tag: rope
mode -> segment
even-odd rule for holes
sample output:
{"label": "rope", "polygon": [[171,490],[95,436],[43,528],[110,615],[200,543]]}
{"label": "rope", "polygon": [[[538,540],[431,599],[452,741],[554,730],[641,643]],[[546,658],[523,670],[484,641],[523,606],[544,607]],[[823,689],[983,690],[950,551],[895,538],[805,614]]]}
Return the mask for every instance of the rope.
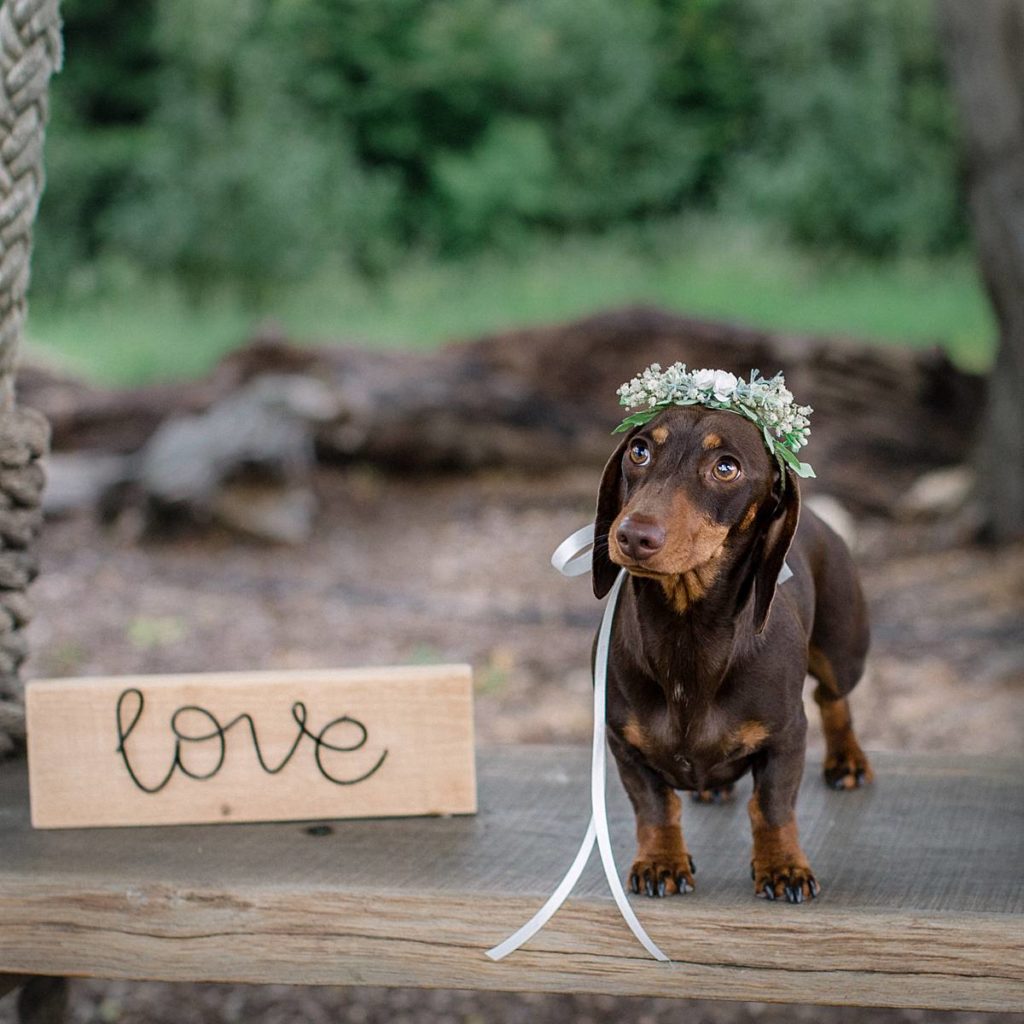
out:
{"label": "rope", "polygon": [[58,0],[4,0],[0,13],[0,757],[14,748],[25,735],[23,691],[19,670],[27,649],[23,630],[30,617],[24,591],[37,573],[36,541],[41,523],[40,499],[45,477],[39,461],[48,449],[49,428],[40,413],[17,407],[14,388],[16,360],[25,320],[33,226],[44,183],[42,156],[47,117],[49,77],[61,67],[62,54]]}

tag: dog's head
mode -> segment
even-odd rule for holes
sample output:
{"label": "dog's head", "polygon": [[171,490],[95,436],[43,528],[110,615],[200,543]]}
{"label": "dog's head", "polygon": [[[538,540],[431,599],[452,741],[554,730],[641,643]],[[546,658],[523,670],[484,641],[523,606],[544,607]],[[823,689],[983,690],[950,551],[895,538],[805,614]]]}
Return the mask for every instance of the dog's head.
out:
{"label": "dog's head", "polygon": [[741,558],[751,563],[745,586],[754,588],[755,630],[763,631],[775,592],[777,578],[796,529],[800,504],[797,480],[788,469],[784,480],[775,459],[768,453],[759,427],[732,412],[690,406],[669,408],[644,425],[629,432],[606,465],[599,489],[593,571],[594,593],[603,598],[622,566],[634,575],[670,580],[693,572],[706,581],[715,579],[719,569]]}

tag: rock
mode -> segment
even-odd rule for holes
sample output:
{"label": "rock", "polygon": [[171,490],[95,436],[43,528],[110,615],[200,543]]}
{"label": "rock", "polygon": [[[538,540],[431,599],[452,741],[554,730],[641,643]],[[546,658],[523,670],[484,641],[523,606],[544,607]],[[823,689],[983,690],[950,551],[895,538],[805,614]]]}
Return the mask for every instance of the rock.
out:
{"label": "rock", "polygon": [[146,495],[160,503],[170,505],[184,504],[207,510],[213,502],[218,488],[239,473],[256,471],[268,477],[288,481],[305,478],[314,460],[311,425],[331,417],[338,408],[333,392],[315,378],[267,374],[223,398],[204,413],[174,417],[163,423],[139,455],[137,477]]}
{"label": "rock", "polygon": [[44,463],[47,481],[42,497],[42,508],[45,516],[58,516],[85,509],[93,509],[97,507],[103,494],[113,485],[128,475],[130,460],[127,456],[106,453],[88,452],[69,452],[65,453],[53,453],[46,458]]}
{"label": "rock", "polygon": [[975,477],[972,469],[964,464],[931,471],[920,476],[897,502],[895,510],[897,517],[905,520],[941,518],[959,513],[967,503],[974,489]]}
{"label": "rock", "polygon": [[337,395],[317,378],[285,374],[265,374],[226,395],[202,413],[176,416],[163,423],[133,461],[132,484],[116,488],[122,508],[133,506],[144,508],[146,532],[161,532],[165,527],[178,528],[183,522],[204,523],[218,521],[249,536],[284,543],[298,543],[310,535],[316,503],[308,481],[315,459],[313,432],[316,426],[338,414]]}
{"label": "rock", "polygon": [[252,483],[234,483],[220,489],[214,500],[211,511],[216,520],[227,527],[252,538],[268,542],[293,545],[305,542],[311,535],[318,504],[311,489],[301,486],[285,487]]}
{"label": "rock", "polygon": [[833,496],[826,494],[817,494],[809,496],[803,503],[814,512],[843,539],[852,552],[857,550],[858,537],[855,520],[846,508]]}

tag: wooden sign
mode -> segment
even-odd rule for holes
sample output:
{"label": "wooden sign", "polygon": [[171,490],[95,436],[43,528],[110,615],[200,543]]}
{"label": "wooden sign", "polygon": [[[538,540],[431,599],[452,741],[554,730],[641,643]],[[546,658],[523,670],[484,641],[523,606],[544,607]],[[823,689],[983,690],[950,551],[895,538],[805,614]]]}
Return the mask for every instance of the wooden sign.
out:
{"label": "wooden sign", "polygon": [[40,828],[145,825],[475,813],[476,807],[471,671],[468,665],[45,680],[30,682],[26,689],[30,794],[33,825]]}

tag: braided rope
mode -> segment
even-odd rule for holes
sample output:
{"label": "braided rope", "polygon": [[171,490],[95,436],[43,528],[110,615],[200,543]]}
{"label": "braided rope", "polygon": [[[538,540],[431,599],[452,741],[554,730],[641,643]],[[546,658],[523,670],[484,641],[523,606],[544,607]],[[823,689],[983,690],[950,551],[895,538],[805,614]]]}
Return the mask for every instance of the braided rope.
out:
{"label": "braided rope", "polygon": [[23,691],[18,671],[27,651],[23,629],[30,616],[24,591],[37,573],[36,541],[41,523],[40,499],[45,477],[39,461],[48,449],[49,428],[40,413],[17,407],[14,388],[16,359],[26,317],[32,230],[44,183],[42,159],[50,76],[60,68],[62,54],[58,0],[4,0],[0,13],[0,756],[12,750],[25,733]]}

